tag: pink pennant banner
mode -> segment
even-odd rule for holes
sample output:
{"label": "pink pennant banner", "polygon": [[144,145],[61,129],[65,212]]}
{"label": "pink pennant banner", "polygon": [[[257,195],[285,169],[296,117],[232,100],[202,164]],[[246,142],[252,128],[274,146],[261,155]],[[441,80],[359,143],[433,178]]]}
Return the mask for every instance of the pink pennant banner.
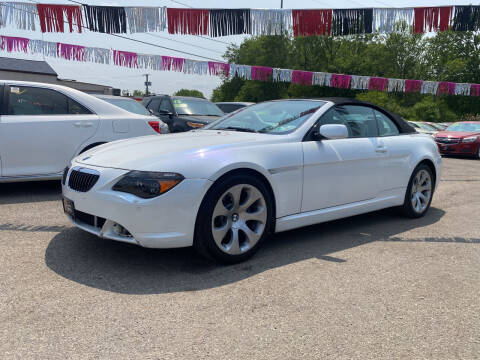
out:
{"label": "pink pennant banner", "polygon": [[314,72],[295,70],[293,70],[292,74],[292,78],[291,82],[296,84],[307,85],[312,85],[313,73]]}
{"label": "pink pennant banner", "polygon": [[473,96],[480,96],[480,84],[471,84],[471,90],[470,95]]}
{"label": "pink pennant banner", "polygon": [[162,70],[169,71],[182,71],[186,59],[184,58],[173,57],[167,56],[162,56]]}
{"label": "pink pennant banner", "polygon": [[437,93],[440,95],[444,94],[449,95],[455,95],[455,93],[456,83],[450,82],[439,82],[438,89]]}
{"label": "pink pennant banner", "polygon": [[380,91],[385,91],[386,87],[387,89],[388,80],[387,78],[375,77],[371,77],[369,82],[369,86],[368,88],[369,90]]}
{"label": "pink pennant banner", "polygon": [[405,92],[408,93],[419,93],[421,90],[423,82],[422,80],[405,80]]}
{"label": "pink pennant banner", "polygon": [[85,61],[85,47],[83,46],[69,44],[61,43],[57,43],[57,56],[68,60],[83,61]]}
{"label": "pink pennant banner", "polygon": [[138,68],[138,57],[137,53],[124,51],[114,50],[113,51],[113,56],[114,64],[118,66],[123,66],[131,68]]}
{"label": "pink pennant banner", "polygon": [[216,62],[210,61],[208,62],[209,74],[212,75],[218,76],[222,74],[226,76],[227,77],[229,76],[230,66],[228,63]]}
{"label": "pink pennant banner", "polygon": [[347,89],[350,88],[351,77],[350,75],[336,74],[332,74],[330,82],[331,87]]}
{"label": "pink pennant banner", "polygon": [[5,50],[8,52],[14,52],[12,51],[28,53],[28,46],[30,41],[28,38],[16,37],[5,36],[1,36],[1,44],[0,46],[1,50]]}
{"label": "pink pennant banner", "polygon": [[252,80],[267,81],[272,81],[273,77],[273,68],[269,67],[259,66],[252,66],[251,69],[251,76]]}

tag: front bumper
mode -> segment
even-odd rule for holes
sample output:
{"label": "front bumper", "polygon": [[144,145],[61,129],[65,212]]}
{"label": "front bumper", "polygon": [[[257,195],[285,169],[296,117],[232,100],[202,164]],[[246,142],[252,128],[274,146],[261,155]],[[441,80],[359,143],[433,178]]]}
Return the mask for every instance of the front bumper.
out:
{"label": "front bumper", "polygon": [[202,200],[212,181],[205,179],[185,179],[173,189],[164,194],[152,199],[142,199],[131,194],[110,190],[117,180],[129,171],[125,170],[73,164],[73,166],[79,166],[100,172],[100,176],[96,184],[88,192],[79,192],[72,189],[68,186],[69,174],[62,188],[63,197],[73,201],[76,213],[75,218],[66,215],[72,223],[82,229],[103,238],[135,244],[145,247],[154,248],[170,248],[192,246],[196,216]]}
{"label": "front bumper", "polygon": [[480,145],[478,142],[468,143],[464,143],[460,142],[455,144],[446,144],[437,142],[437,144],[439,151],[442,155],[446,155],[450,154],[453,155],[475,155],[478,153],[478,149]]}

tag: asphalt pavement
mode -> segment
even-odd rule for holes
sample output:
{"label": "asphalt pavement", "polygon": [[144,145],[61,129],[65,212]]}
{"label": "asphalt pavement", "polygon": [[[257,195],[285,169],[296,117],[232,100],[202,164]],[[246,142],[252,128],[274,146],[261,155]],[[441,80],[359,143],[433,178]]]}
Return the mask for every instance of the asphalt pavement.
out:
{"label": "asphalt pavement", "polygon": [[445,158],[443,176],[429,212],[424,218],[413,220],[401,217],[391,209],[292,231],[276,235],[250,261],[232,266],[217,266],[201,259],[191,249],[155,250],[100,239],[71,226],[63,215],[59,182],[0,184],[0,359],[327,359],[479,359],[480,352],[480,160]]}

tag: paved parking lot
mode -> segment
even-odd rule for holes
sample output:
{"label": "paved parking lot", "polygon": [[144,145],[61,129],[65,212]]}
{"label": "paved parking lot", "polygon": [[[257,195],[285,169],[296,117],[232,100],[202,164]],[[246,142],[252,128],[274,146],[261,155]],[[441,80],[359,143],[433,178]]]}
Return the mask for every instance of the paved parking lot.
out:
{"label": "paved parking lot", "polygon": [[151,250],[98,239],[69,225],[62,213],[58,183],[0,184],[0,358],[5,359],[81,359],[96,358],[181,359],[185,358],[252,359],[380,358],[473,359],[480,357],[480,161],[450,158],[444,160],[444,174],[428,216],[414,221],[397,216],[395,211],[387,210],[277,235],[249,262],[228,267],[213,265],[198,258],[190,249],[170,250]]}

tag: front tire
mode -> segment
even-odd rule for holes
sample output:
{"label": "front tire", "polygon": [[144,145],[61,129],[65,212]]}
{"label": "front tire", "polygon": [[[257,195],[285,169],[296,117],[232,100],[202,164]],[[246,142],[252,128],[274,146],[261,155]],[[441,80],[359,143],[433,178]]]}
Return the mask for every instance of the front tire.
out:
{"label": "front tire", "polygon": [[259,248],[264,240],[271,231],[273,223],[273,199],[266,185],[257,177],[250,175],[236,175],[222,180],[215,184],[202,203],[197,217],[194,246],[200,254],[223,263],[236,263],[244,261],[251,257]]}
{"label": "front tire", "polygon": [[433,197],[434,183],[432,171],[428,165],[420,164],[414,170],[410,179],[407,189],[402,210],[405,215],[412,218],[418,218],[425,215],[429,208]]}

